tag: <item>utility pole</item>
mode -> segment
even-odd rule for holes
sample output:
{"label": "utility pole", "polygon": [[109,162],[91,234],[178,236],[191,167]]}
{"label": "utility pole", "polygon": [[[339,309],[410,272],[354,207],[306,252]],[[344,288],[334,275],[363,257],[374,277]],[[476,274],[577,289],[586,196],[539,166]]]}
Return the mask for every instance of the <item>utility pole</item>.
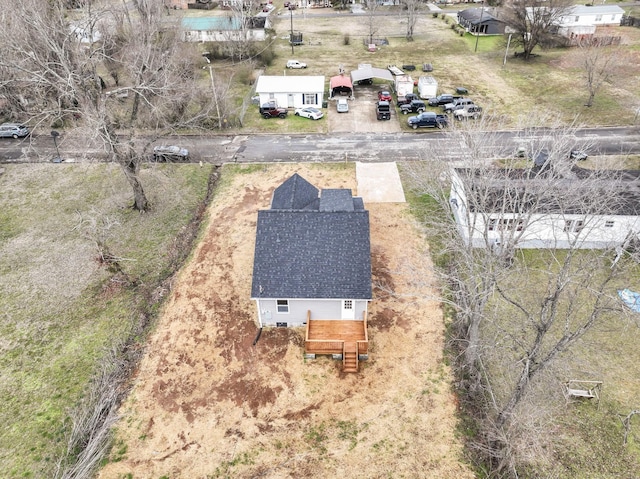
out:
{"label": "utility pole", "polygon": [[293,22],[292,11],[293,10],[289,9],[290,13],[290,40],[292,53],[292,57],[294,54],[294,50],[293,31]]}
{"label": "utility pole", "polygon": [[484,7],[484,0],[483,1],[481,7],[481,11],[479,23],[476,29],[476,39],[475,48],[474,52],[477,52],[479,36],[482,28],[482,23]]}
{"label": "utility pole", "polygon": [[512,33],[509,33],[508,40],[505,52],[503,63],[503,69],[506,65],[507,57],[510,44],[512,36]]}

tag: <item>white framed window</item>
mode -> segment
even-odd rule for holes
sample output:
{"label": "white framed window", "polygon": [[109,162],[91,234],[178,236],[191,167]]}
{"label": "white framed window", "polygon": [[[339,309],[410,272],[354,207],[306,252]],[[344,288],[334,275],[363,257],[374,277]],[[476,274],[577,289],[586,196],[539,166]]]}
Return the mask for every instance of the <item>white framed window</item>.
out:
{"label": "white framed window", "polygon": [[317,103],[316,98],[316,94],[310,93],[305,93],[303,99],[303,103],[306,105],[312,104],[316,104]]}
{"label": "white framed window", "polygon": [[525,219],[509,218],[504,218],[498,219],[494,218],[490,218],[487,227],[488,231],[492,231],[496,230],[501,231],[523,231],[525,226]]}
{"label": "white framed window", "polygon": [[606,220],[605,223],[605,227],[608,228],[613,228],[615,223],[613,220]]}
{"label": "white framed window", "polygon": [[276,300],[277,304],[277,312],[280,313],[289,313],[289,305],[288,300]]}
{"label": "white framed window", "polygon": [[565,220],[564,228],[564,232],[578,233],[583,229],[584,225],[584,221],[582,220]]}
{"label": "white framed window", "polygon": [[346,310],[352,310],[353,308],[353,300],[344,300],[343,307]]}
{"label": "white framed window", "polygon": [[597,22],[598,22],[602,21],[602,17],[603,19],[602,15],[596,15],[595,20]]}

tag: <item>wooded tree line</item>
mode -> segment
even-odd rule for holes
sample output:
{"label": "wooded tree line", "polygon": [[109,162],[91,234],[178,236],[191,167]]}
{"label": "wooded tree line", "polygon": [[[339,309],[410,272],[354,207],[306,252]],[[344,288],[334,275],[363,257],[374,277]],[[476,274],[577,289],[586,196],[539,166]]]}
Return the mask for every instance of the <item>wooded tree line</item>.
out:
{"label": "wooded tree line", "polygon": [[140,165],[154,139],[182,128],[199,128],[217,114],[210,90],[198,87],[198,71],[194,67],[201,58],[193,49],[179,41],[177,27],[166,14],[161,1],[135,0],[123,3],[94,1],[73,5],[83,7],[72,11],[66,8],[68,2],[28,0],[19,2],[0,0],[3,28],[0,32],[0,93],[17,117],[26,117],[32,125],[45,129],[49,127],[71,127],[88,142],[100,143],[111,160],[119,164],[134,193],[134,208],[143,212],[150,206],[139,176]]}

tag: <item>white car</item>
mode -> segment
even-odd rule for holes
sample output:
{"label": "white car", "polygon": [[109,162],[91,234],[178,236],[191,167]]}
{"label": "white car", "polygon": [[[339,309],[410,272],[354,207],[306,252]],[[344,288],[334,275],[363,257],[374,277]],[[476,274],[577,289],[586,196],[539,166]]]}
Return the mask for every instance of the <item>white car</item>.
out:
{"label": "white car", "polygon": [[297,60],[289,60],[288,62],[287,60],[286,68],[302,69],[307,68],[307,64],[302,62],[300,62]]}
{"label": "white car", "polygon": [[304,108],[299,108],[295,110],[295,115],[298,116],[308,118],[313,120],[317,120],[321,119],[324,115],[319,109],[312,107],[308,107]]}
{"label": "white car", "polygon": [[349,111],[349,108],[347,99],[342,98],[337,100],[336,108],[338,113],[345,113]]}

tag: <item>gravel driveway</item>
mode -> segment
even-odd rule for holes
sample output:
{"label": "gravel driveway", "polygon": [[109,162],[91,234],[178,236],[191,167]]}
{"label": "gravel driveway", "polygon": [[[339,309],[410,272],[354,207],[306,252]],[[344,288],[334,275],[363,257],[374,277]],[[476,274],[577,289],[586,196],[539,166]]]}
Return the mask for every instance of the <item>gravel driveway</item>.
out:
{"label": "gravel driveway", "polygon": [[349,112],[345,113],[336,113],[336,100],[330,100],[327,112],[328,126],[329,132],[343,133],[346,132],[358,133],[375,132],[384,132],[388,133],[401,131],[399,122],[404,118],[399,118],[395,109],[395,102],[392,102],[391,120],[387,121],[380,121],[376,119],[375,104],[377,100],[377,92],[381,87],[380,85],[366,86],[355,85],[355,99],[349,101]]}

